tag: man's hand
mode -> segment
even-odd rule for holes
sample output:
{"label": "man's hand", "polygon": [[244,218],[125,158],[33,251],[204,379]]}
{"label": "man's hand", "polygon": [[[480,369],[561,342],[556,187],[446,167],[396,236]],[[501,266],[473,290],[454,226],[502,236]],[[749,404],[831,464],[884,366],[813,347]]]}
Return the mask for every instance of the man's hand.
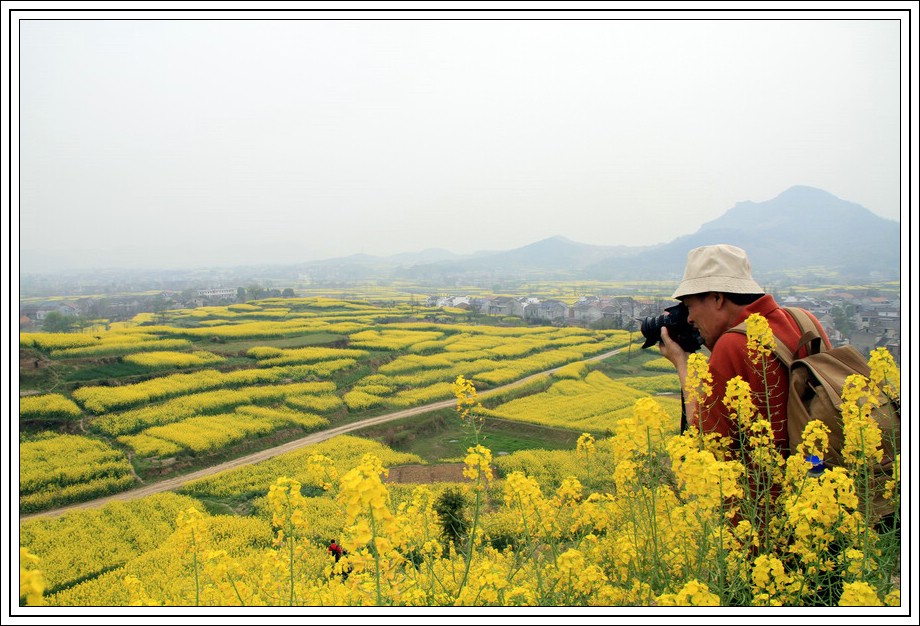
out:
{"label": "man's hand", "polygon": [[661,327],[661,341],[659,344],[660,353],[673,364],[677,370],[682,386],[686,376],[689,353],[683,350],[679,344],[669,338],[667,327]]}
{"label": "man's hand", "polygon": [[[670,339],[666,328],[662,326],[661,333],[661,341],[659,344],[659,349],[662,355],[674,364],[678,374],[681,390],[685,389],[687,374],[687,369],[689,353],[683,350],[680,345]],[[684,405],[684,415],[688,424],[699,426],[696,420],[698,409],[696,402],[686,402]]]}

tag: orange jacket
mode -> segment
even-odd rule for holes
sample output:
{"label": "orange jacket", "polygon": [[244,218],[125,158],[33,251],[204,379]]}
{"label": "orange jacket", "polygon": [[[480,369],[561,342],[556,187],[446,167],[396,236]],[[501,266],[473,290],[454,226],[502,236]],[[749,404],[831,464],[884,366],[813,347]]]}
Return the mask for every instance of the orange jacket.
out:
{"label": "orange jacket", "polygon": [[[729,416],[729,409],[722,402],[728,381],[739,375],[750,385],[754,404],[763,417],[769,416],[776,445],[784,455],[788,454],[788,434],[786,420],[786,406],[788,398],[788,371],[776,357],[769,361],[765,377],[761,366],[753,364],[747,352],[745,335],[734,332],[726,332],[715,342],[709,361],[709,368],[712,375],[712,395],[707,403],[699,408],[696,425],[706,432],[718,432],[731,438],[734,446],[738,445],[737,426]],[[777,341],[781,341],[794,353],[802,334],[792,316],[776,303],[773,297],[767,294],[746,307],[732,326],[738,325],[753,313],[758,313],[766,319]],[[824,330],[814,319],[828,348],[830,343]],[[795,356],[805,356],[806,350],[804,346]]]}

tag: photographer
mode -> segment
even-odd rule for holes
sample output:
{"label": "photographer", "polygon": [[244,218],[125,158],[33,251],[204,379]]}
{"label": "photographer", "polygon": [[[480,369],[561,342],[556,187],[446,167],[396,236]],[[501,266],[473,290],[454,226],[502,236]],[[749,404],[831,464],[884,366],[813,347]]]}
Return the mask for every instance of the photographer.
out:
{"label": "photographer", "polygon": [[[751,267],[745,251],[735,246],[720,244],[696,248],[689,252],[683,278],[672,297],[679,300],[686,308],[687,322],[698,331],[706,348],[710,350],[709,367],[712,378],[712,394],[709,404],[701,407],[689,402],[685,408],[687,424],[698,427],[703,432],[717,432],[729,437],[737,445],[736,425],[729,417],[729,411],[722,401],[728,381],[739,375],[750,385],[755,406],[762,416],[767,417],[766,398],[769,393],[770,415],[775,444],[784,455],[788,453],[788,438],[786,422],[786,405],[788,398],[788,371],[782,365],[767,368],[766,372],[754,366],[747,354],[747,340],[743,334],[726,331],[743,322],[753,313],[758,313],[766,319],[777,341],[786,345],[795,353],[802,335],[792,316],[775,302],[752,278]],[[660,353],[675,365],[683,390],[686,381],[689,352],[674,341],[667,326],[661,328]],[[830,346],[826,333],[815,320],[824,341]],[[797,354],[805,355],[805,346]]]}

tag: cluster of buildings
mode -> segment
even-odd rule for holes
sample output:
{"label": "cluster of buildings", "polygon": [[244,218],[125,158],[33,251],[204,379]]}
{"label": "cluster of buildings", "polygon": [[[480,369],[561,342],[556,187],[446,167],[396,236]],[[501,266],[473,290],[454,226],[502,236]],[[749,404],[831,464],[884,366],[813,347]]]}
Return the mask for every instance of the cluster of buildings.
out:
{"label": "cluster of buildings", "polygon": [[441,296],[427,298],[426,305],[434,307],[450,307],[466,309],[485,315],[501,317],[518,317],[526,321],[562,325],[606,326],[612,328],[628,328],[632,320],[638,330],[638,320],[650,315],[660,315],[664,299],[642,300],[627,296],[603,298],[594,296],[584,296],[574,306],[555,299],[542,299],[530,296],[518,297],[499,297]]}
{"label": "cluster of buildings", "polygon": [[[554,299],[542,299],[530,296],[514,297],[448,296],[430,296],[425,303],[429,306],[468,309],[479,314],[502,317],[519,317],[526,322],[638,330],[644,318],[661,316],[665,307],[672,305],[673,301],[661,297],[653,298],[584,296],[573,304]],[[851,344],[865,354],[877,347],[886,347],[896,360],[900,360],[901,324],[900,301],[897,297],[873,295],[872,291],[853,289],[827,294],[820,298],[794,295],[777,296],[780,305],[805,308],[815,314],[828,333],[833,345]]]}
{"label": "cluster of buildings", "polygon": [[[855,289],[836,292],[820,299],[806,297],[788,296],[777,299],[784,306],[797,306],[811,311],[818,319],[827,332],[830,340],[835,345],[850,344],[867,356],[874,348],[885,347],[899,363],[901,356],[901,314],[900,299],[896,297],[874,295],[872,291]],[[838,320],[842,320],[844,324],[838,324]]]}
{"label": "cluster of buildings", "polygon": [[[611,296],[583,296],[572,304],[560,300],[528,296],[445,296],[428,296],[426,305],[432,307],[451,307],[497,318],[516,317],[528,323],[563,326],[574,325],[595,328],[615,328],[638,331],[645,317],[658,317],[673,301],[665,297]],[[901,350],[901,314],[900,299],[897,294],[885,295],[874,289],[848,288],[824,293],[819,297],[775,294],[781,305],[805,308],[815,314],[826,330],[834,345],[851,344],[865,354],[877,347],[886,347],[899,362]],[[258,294],[248,294],[247,290],[234,288],[188,289],[181,292],[165,291],[153,294],[101,298],[81,298],[73,301],[51,300],[20,305],[20,329],[25,331],[40,330],[45,317],[52,312],[78,319],[128,319],[139,312],[192,307],[237,301],[242,297],[295,296],[293,290],[264,290]]]}

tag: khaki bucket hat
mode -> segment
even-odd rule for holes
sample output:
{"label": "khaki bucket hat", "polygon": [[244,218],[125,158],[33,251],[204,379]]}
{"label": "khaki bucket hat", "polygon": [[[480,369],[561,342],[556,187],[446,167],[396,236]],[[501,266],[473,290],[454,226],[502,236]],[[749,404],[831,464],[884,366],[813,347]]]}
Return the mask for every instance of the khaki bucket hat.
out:
{"label": "khaki bucket hat", "polygon": [[684,275],[682,280],[672,297],[676,299],[686,296],[702,293],[713,292],[744,294],[761,294],[765,291],[752,277],[751,266],[746,253],[743,249],[727,244],[718,244],[695,248],[688,253]]}

